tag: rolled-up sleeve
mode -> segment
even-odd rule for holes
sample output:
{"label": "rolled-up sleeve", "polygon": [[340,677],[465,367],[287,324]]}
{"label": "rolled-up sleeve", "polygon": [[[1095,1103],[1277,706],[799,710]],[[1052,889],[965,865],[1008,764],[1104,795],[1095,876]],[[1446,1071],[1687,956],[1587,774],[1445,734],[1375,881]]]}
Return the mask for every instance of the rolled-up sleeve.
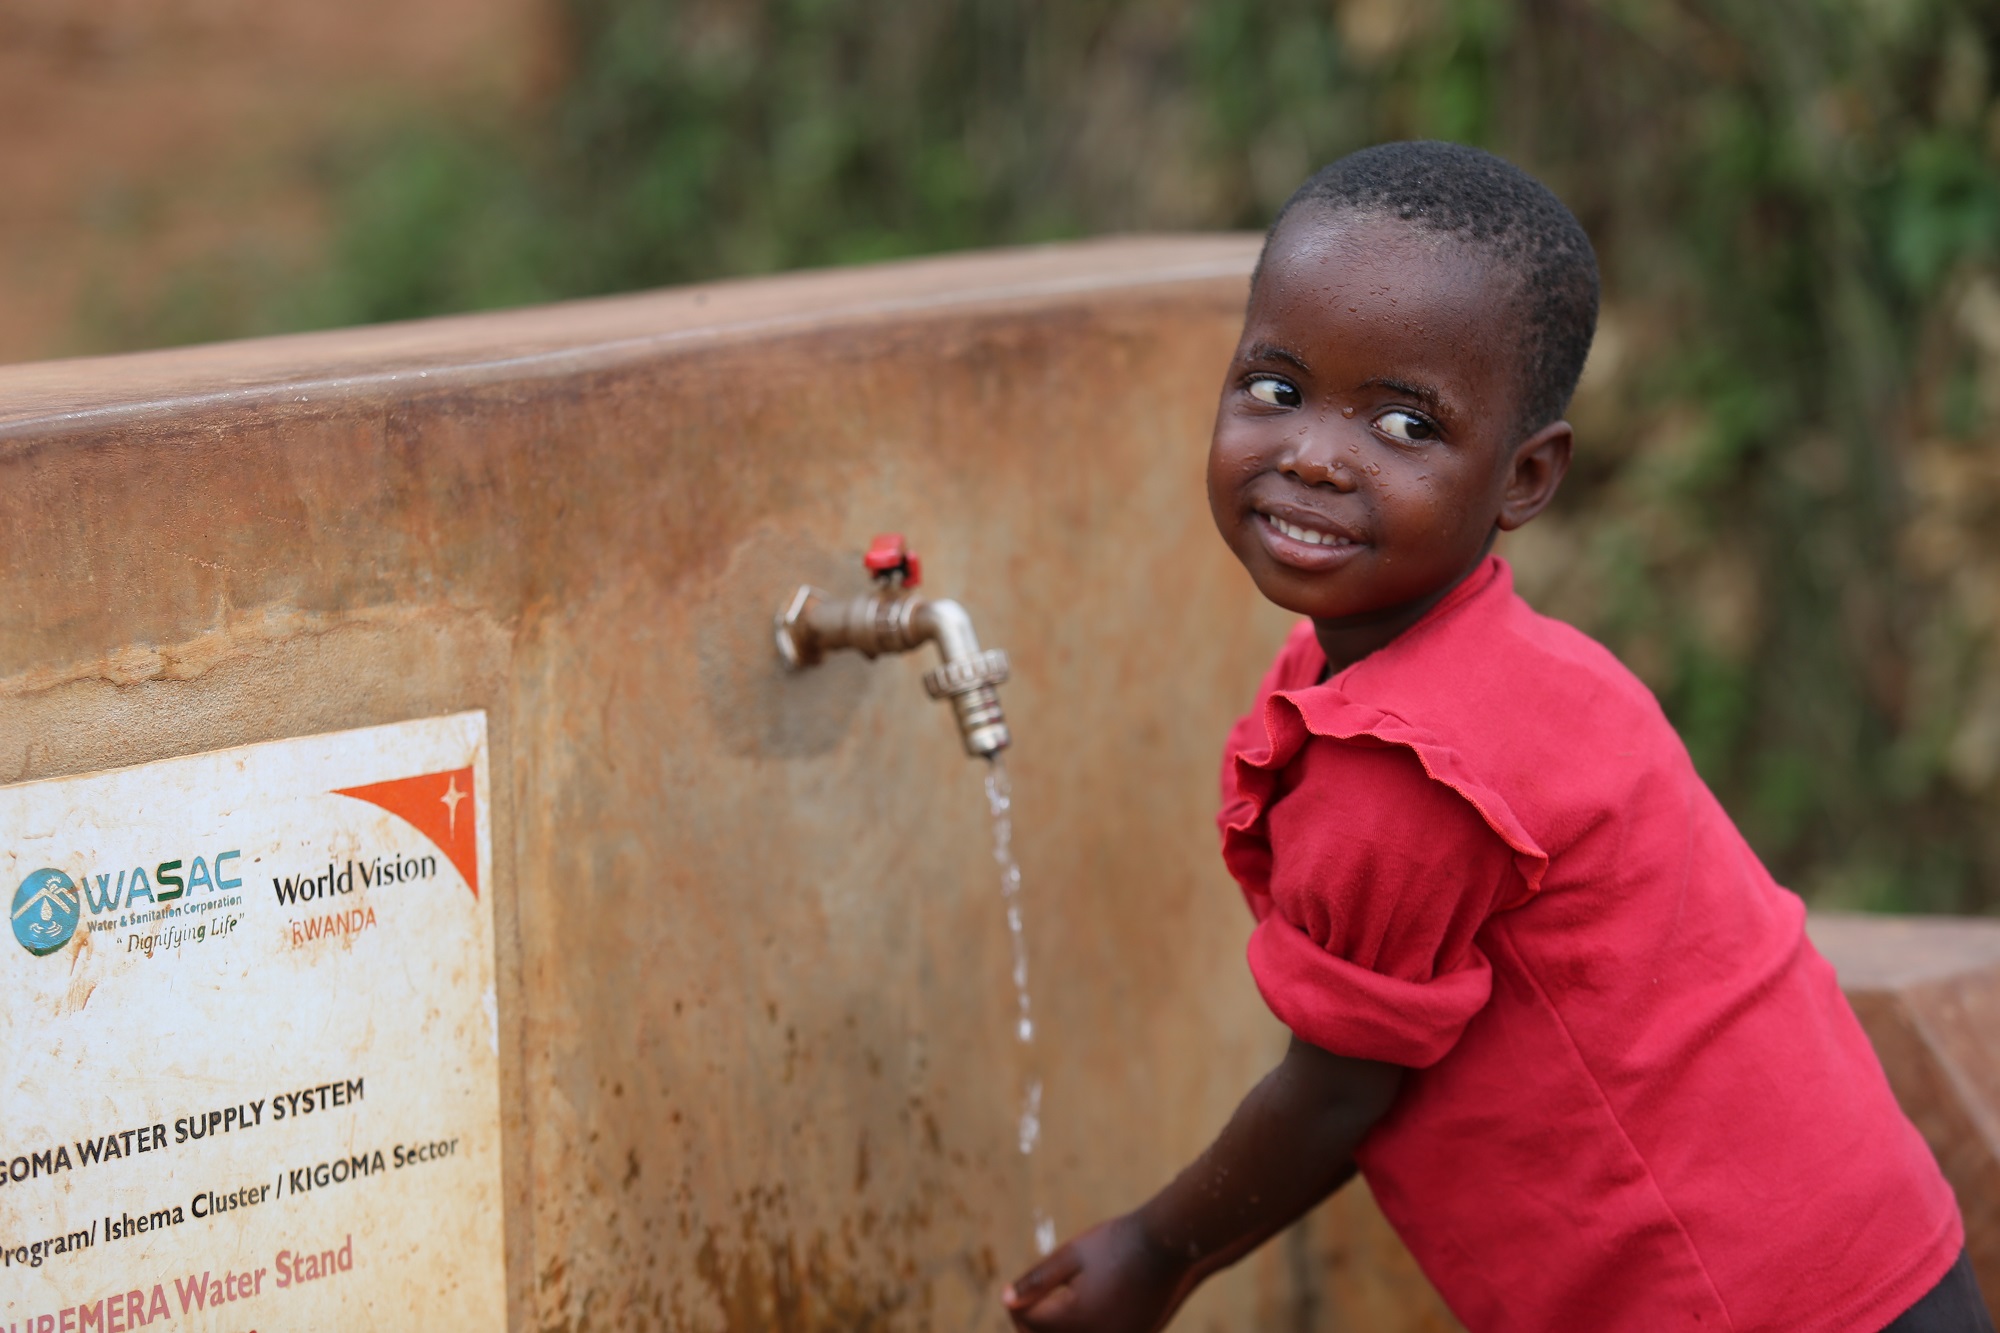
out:
{"label": "rolled-up sleeve", "polygon": [[1425,1068],[1444,1057],[1489,998],[1492,973],[1474,938],[1499,904],[1516,897],[1521,880],[1514,853],[1460,791],[1432,777],[1411,749],[1365,737],[1341,740],[1318,736],[1303,745],[1286,766],[1279,797],[1263,812],[1269,862],[1269,901],[1249,944],[1249,962],[1259,990],[1274,1013],[1299,1037],[1332,1053]]}

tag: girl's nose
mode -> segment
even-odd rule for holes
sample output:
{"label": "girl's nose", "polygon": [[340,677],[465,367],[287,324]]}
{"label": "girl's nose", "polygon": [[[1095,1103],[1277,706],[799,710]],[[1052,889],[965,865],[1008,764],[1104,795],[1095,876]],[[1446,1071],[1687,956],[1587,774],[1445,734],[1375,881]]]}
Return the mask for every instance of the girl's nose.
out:
{"label": "girl's nose", "polygon": [[1329,441],[1306,438],[1294,442],[1292,446],[1279,460],[1279,470],[1308,485],[1328,485],[1341,492],[1352,492],[1357,484],[1347,459]]}

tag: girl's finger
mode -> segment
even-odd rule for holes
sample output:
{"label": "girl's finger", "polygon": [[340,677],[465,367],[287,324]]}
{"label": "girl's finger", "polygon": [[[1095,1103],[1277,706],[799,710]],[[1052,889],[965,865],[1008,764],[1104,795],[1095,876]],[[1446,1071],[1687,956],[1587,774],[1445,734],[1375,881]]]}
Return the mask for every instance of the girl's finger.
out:
{"label": "girl's finger", "polygon": [[1055,1289],[1067,1283],[1081,1271],[1081,1264],[1074,1250],[1066,1244],[1012,1283],[1003,1291],[1003,1301],[1009,1309],[1021,1309],[1034,1304]]}
{"label": "girl's finger", "polygon": [[1073,1326],[1072,1316],[1079,1299],[1076,1286],[1066,1284],[1057,1287],[1037,1301],[1025,1307],[1010,1310],[1009,1314],[1018,1327],[1054,1333]]}

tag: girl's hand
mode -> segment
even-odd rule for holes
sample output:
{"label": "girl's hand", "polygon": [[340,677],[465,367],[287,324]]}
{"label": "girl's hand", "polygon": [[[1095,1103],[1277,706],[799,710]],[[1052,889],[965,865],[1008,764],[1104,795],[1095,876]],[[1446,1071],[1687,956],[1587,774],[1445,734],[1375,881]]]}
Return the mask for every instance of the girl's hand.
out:
{"label": "girl's hand", "polygon": [[1002,1298],[1017,1328],[1032,1333],[1153,1333],[1163,1327],[1192,1287],[1189,1266],[1160,1250],[1145,1234],[1135,1215],[1129,1214],[1097,1226],[1066,1243],[1005,1289]]}

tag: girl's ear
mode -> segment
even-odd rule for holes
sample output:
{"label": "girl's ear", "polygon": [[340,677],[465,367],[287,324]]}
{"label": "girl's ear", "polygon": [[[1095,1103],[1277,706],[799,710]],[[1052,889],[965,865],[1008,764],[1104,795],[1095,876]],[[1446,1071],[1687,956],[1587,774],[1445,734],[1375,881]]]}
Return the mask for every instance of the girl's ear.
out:
{"label": "girl's ear", "polygon": [[1569,466],[1573,443],[1573,429],[1566,420],[1558,420],[1540,429],[1516,447],[1509,467],[1496,524],[1502,532],[1517,529],[1536,517],[1552,500]]}

